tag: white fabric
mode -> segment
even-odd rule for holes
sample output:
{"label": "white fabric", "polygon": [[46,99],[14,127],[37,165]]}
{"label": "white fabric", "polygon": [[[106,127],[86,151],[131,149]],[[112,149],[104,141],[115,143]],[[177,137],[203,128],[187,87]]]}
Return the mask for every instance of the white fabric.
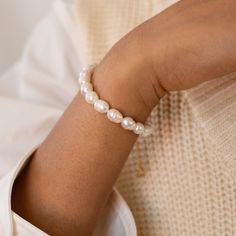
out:
{"label": "white fabric", "polygon": [[[0,29],[1,27],[0,36],[1,41],[0,48],[0,72],[1,74],[5,71],[14,63],[18,60],[23,48],[26,39],[31,31],[35,25],[48,11],[52,5],[52,1],[44,0],[22,0],[18,1],[12,0],[0,0]],[[25,13],[27,8],[27,14]]]}
{"label": "white fabric", "polygon": [[[78,88],[76,77],[80,69],[80,62],[79,53],[77,49],[76,42],[72,40],[73,36],[78,37],[71,12],[70,5],[57,0],[51,14],[47,17],[39,24],[29,40],[20,61],[10,71],[0,78],[0,106],[1,110],[0,125],[0,236],[6,236],[17,235],[21,236],[34,235],[47,235],[16,214],[11,211],[11,194],[12,186],[16,177],[25,164],[32,153],[45,138],[65,109],[77,92]],[[95,235],[132,236],[137,234],[133,217],[127,205],[118,192],[114,190],[110,197],[100,220],[95,231]]]}

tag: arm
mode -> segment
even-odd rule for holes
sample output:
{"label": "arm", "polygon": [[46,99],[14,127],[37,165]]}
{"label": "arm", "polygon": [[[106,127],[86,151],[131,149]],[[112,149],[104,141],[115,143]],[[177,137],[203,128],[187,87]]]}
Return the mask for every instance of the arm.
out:
{"label": "arm", "polygon": [[[53,235],[74,235],[78,234],[83,235],[90,235],[96,219],[108,195],[111,190],[128,155],[136,139],[136,135],[133,134],[108,121],[104,115],[98,114],[92,107],[88,105],[80,95],[77,95],[59,122],[45,141],[35,154],[31,162],[16,183],[13,195],[13,209],[21,215],[43,230]],[[124,113],[129,114],[139,120],[144,121],[149,113],[149,109],[141,102],[136,93],[132,93],[133,87],[128,83],[123,87],[117,77],[112,77],[111,83],[106,83],[106,88],[102,82],[103,74],[98,68],[95,77],[96,86],[102,97],[106,97],[116,107],[121,109]],[[123,91],[122,96],[119,95],[121,88]],[[38,212],[34,216],[32,212]]]}
{"label": "arm", "polygon": [[[188,88],[205,81],[235,70],[235,53],[233,53],[235,38],[235,28],[224,28],[228,22],[236,22],[234,14],[235,4],[232,0],[228,2],[228,7],[223,14],[221,8],[224,2],[218,1],[206,1],[196,4],[200,1],[182,1],[135,29],[117,44],[113,48],[104,59],[97,69],[95,75],[96,90],[115,107],[139,120],[144,121],[153,107],[157,104],[159,100],[167,91]],[[102,115],[95,113],[78,94],[49,136],[35,154],[27,167],[15,184],[13,195],[13,208],[21,215],[50,234],[77,234],[86,235],[90,234],[100,211],[136,139],[134,135],[109,122]],[[202,38],[210,28],[218,37]],[[196,16],[206,17],[201,21],[196,23]],[[213,9],[216,17],[212,17],[211,10]],[[226,11],[233,13],[226,16]],[[210,23],[206,26],[205,20]],[[220,47],[216,42],[221,42]],[[116,61],[120,62],[117,67]],[[174,21],[167,21],[174,18]]]}

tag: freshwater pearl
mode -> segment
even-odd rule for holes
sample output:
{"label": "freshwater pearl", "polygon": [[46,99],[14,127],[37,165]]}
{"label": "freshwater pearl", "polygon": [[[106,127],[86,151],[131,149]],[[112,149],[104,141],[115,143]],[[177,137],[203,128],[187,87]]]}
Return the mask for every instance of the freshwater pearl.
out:
{"label": "freshwater pearl", "polygon": [[121,123],[121,122],[123,118],[122,114],[117,110],[115,109],[111,109],[107,112],[107,116],[109,120],[115,123]]}
{"label": "freshwater pearl", "polygon": [[142,136],[146,137],[152,134],[153,133],[153,129],[149,126],[147,124],[144,128],[144,133],[143,131]]}
{"label": "freshwater pearl", "polygon": [[81,85],[86,82],[90,82],[91,76],[91,74],[90,73],[86,71],[84,71],[80,72],[80,73],[78,81],[80,85]]}
{"label": "freshwater pearl", "polygon": [[91,83],[87,82],[86,82],[82,84],[80,88],[80,91],[82,95],[84,95],[88,92],[93,90],[93,87]]}
{"label": "freshwater pearl", "polygon": [[130,117],[127,117],[123,118],[123,119],[121,123],[121,126],[125,129],[129,130],[133,130],[135,127],[135,121]]}
{"label": "freshwater pearl", "polygon": [[78,80],[79,84],[81,85],[86,82],[91,82],[91,77],[97,64],[94,64],[90,65],[90,66],[86,68],[82,68],[84,69],[80,72]]}
{"label": "freshwater pearl", "polygon": [[137,122],[133,131],[135,134],[139,134],[138,135],[143,133],[145,129],[143,124],[138,122]]}
{"label": "freshwater pearl", "polygon": [[93,104],[98,100],[98,96],[96,92],[92,91],[88,91],[85,95],[85,99],[89,104]]}
{"label": "freshwater pearl", "polygon": [[109,104],[103,100],[100,99],[98,100],[94,103],[94,109],[99,112],[102,113],[106,113],[109,109]]}
{"label": "freshwater pearl", "polygon": [[88,72],[93,72],[97,65],[97,63],[95,63],[88,66],[89,67],[85,67],[81,70],[83,71]]}

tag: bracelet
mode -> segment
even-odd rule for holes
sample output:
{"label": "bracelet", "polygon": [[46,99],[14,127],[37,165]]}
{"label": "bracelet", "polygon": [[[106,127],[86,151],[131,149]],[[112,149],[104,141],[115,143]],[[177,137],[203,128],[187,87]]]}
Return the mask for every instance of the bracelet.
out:
{"label": "bracelet", "polygon": [[79,75],[78,82],[80,86],[80,91],[83,96],[88,103],[93,105],[95,110],[101,113],[102,113],[106,114],[108,119],[113,122],[116,123],[120,123],[122,128],[132,131],[136,134],[146,137],[152,133],[152,129],[149,125],[145,125],[140,122],[136,122],[130,117],[123,117],[123,115],[117,109],[111,108],[107,102],[99,98],[98,94],[93,90],[92,79],[92,77],[96,64],[92,65],[91,65],[86,68],[82,69],[82,70]]}

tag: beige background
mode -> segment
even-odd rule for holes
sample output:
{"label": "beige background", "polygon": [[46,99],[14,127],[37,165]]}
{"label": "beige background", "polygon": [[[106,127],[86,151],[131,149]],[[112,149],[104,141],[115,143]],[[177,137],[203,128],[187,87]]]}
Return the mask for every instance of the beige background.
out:
{"label": "beige background", "polygon": [[22,51],[23,46],[30,32],[35,25],[39,20],[41,18],[46,15],[50,7],[52,0],[0,0],[0,74],[7,70],[19,57]]}

